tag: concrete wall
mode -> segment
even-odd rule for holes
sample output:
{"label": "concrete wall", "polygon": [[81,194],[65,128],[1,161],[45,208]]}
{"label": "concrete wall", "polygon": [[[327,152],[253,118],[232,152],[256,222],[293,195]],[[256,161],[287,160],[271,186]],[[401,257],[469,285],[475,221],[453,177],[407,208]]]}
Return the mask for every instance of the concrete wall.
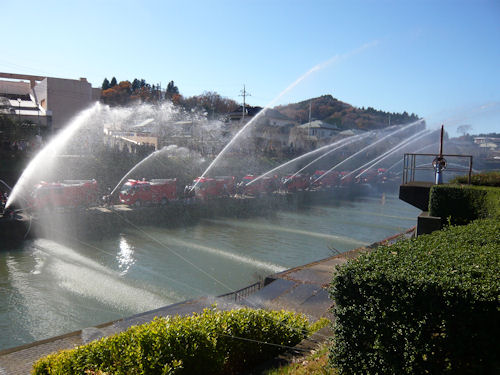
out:
{"label": "concrete wall", "polygon": [[67,125],[79,112],[89,107],[95,103],[95,94],[90,83],[85,80],[87,79],[73,80],[47,77],[47,109],[52,111],[52,122],[53,130],[56,131]]}

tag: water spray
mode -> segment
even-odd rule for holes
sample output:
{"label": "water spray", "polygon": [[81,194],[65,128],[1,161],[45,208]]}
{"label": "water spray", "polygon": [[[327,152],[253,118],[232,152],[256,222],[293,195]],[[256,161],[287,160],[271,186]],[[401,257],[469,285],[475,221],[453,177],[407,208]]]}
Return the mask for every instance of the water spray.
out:
{"label": "water spray", "polygon": [[430,130],[424,129],[405,140],[401,142],[389,150],[374,159],[352,171],[348,174],[341,179],[343,179],[364,168],[370,166],[357,175],[355,178],[358,178],[373,168],[373,167],[381,162],[394,153],[398,151],[402,148],[432,133]]}
{"label": "water spray", "polygon": [[[428,145],[427,145],[414,151],[414,153],[419,153],[419,152],[431,147],[433,147],[439,143],[433,143]],[[388,171],[396,167],[398,164],[403,163],[403,160],[398,160],[397,162],[390,166],[387,170]]]}
{"label": "water spray", "polygon": [[129,175],[137,169],[143,164],[151,158],[155,156],[163,150],[157,150],[152,153],[148,156],[146,157],[138,163],[126,173],[111,192],[109,195],[111,199],[114,195],[115,195],[117,190],[119,189],[128,177]]}
{"label": "water spray", "polygon": [[404,126],[399,129],[392,132],[373,143],[365,147],[344,160],[331,168],[319,177],[313,181],[313,184],[320,180],[329,174],[338,167],[356,156],[370,148],[390,137],[411,127],[419,124],[423,122],[423,120],[418,120],[414,122]]}
{"label": "water spray", "polygon": [[[341,61],[361,52],[379,43],[376,41],[367,44],[341,55],[336,55],[328,60],[316,65],[304,74],[301,76],[284,90],[275,98],[263,108],[260,112],[241,128],[231,140],[222,150],[202,174],[199,178],[204,178],[217,163],[219,160],[245,131],[259,118],[269,109],[274,106],[276,102],[300,83],[312,74],[323,69],[332,64]],[[198,183],[198,181],[191,187],[191,191],[195,189]]]}
{"label": "water spray", "polygon": [[295,177],[298,174],[316,162],[325,157],[329,154],[337,150],[353,143],[367,137],[374,134],[372,133],[374,132],[369,132],[362,135],[354,136],[355,137],[359,137],[356,139],[352,139],[348,142],[331,150],[330,150],[312,161],[295,173],[289,178],[291,178]]}
{"label": "water spray", "polygon": [[94,106],[80,113],[71,124],[71,125],[65,128],[44,147],[31,161],[21,175],[21,176],[13,189],[6,204],[5,208],[7,208],[17,199],[20,194],[22,189],[26,187],[29,178],[31,177],[35,170],[42,170],[47,163],[55,157],[75,134],[87,121],[95,111],[99,112],[103,110],[103,108],[108,108],[97,102]]}
{"label": "water spray", "polygon": [[335,149],[345,146],[341,144],[355,137],[359,137],[361,135],[353,136],[346,138],[340,140],[328,145],[323,146],[319,148],[297,157],[282,164],[268,171],[246,184],[248,186],[266,176],[275,172],[276,171],[289,165],[297,162],[303,159],[335,146],[339,146]]}

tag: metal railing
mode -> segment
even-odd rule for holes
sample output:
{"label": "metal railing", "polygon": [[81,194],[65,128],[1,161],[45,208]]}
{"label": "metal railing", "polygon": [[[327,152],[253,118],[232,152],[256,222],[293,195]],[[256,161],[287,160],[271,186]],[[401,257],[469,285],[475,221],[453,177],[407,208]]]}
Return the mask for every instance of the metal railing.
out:
{"label": "metal railing", "polygon": [[259,281],[255,283],[241,289],[228,293],[218,296],[218,298],[220,298],[237,302],[238,301],[245,298],[254,293],[262,288],[262,283],[263,282]]}
{"label": "metal railing", "polygon": [[[439,161],[439,156],[435,154],[423,154],[405,153],[403,163],[403,184],[419,181],[427,182],[430,181],[436,181],[437,179],[438,168],[436,168],[436,162]],[[468,184],[471,184],[472,166],[472,155],[466,155],[444,154],[440,157],[444,158],[445,162],[444,168],[441,168],[441,173],[446,176],[448,180],[459,175],[468,175]]]}

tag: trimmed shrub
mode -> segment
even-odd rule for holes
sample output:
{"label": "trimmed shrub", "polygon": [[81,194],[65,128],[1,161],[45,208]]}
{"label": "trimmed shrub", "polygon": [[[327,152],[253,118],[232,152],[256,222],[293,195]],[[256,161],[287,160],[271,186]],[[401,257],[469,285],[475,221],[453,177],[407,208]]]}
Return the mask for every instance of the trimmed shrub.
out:
{"label": "trimmed shrub", "polygon": [[88,373],[141,374],[233,374],[275,356],[286,347],[295,345],[307,335],[312,327],[305,316],[291,312],[244,309],[229,311],[220,311],[213,309],[205,309],[203,313],[184,317],[157,318],[148,324],[132,327],[126,331],[85,345],[72,350],[61,351],[38,360],[34,365],[33,374],[83,374]]}
{"label": "trimmed shrub", "polygon": [[477,219],[489,217],[500,217],[500,188],[488,187],[482,187],[466,185],[436,185],[431,187],[429,202],[429,211],[431,216],[441,217],[444,225],[449,219],[451,224],[465,224]]}
{"label": "trimmed shrub", "polygon": [[335,338],[330,355],[330,362],[343,374],[487,374],[500,373],[499,341],[500,333],[499,305],[500,295],[500,223],[493,219],[484,219],[459,228],[453,226],[415,239],[402,241],[390,246],[381,246],[373,252],[361,256],[340,267],[331,284],[330,293],[335,302],[334,313],[336,317],[334,328]]}
{"label": "trimmed shrub", "polygon": [[[487,186],[500,187],[500,172],[496,171],[492,171],[490,172],[486,172],[475,174],[471,176],[471,184],[478,186]],[[450,181],[450,183],[455,184],[468,184],[468,176],[459,176]]]}

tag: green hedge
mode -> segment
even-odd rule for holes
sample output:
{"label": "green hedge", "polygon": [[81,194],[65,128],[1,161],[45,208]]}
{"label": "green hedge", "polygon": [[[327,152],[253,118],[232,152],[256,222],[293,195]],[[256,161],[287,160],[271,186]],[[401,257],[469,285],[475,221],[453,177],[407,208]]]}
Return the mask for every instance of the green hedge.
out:
{"label": "green hedge", "polygon": [[490,187],[482,187],[466,185],[436,185],[431,188],[429,202],[429,212],[431,216],[441,217],[445,224],[450,218],[451,224],[465,224],[473,220],[489,217],[500,217],[500,188]]}
{"label": "green hedge", "polygon": [[[492,172],[487,172],[471,175],[471,184],[479,186],[487,186],[500,187],[500,172],[496,171],[490,171]],[[450,183],[455,184],[468,184],[468,176],[460,176],[453,179]]]}
{"label": "green hedge", "polygon": [[493,219],[483,219],[461,227],[451,226],[441,231],[396,243],[391,246],[381,246],[373,252],[359,257],[340,267],[331,284],[330,293],[335,302],[334,312],[336,319],[334,328],[335,338],[330,355],[331,364],[342,374],[500,374],[500,318],[499,314],[500,286],[500,223]]}
{"label": "green hedge", "polygon": [[126,331],[74,349],[60,352],[38,360],[34,365],[33,374],[79,374],[103,372],[113,374],[228,374],[237,373],[254,365],[259,362],[273,357],[281,351],[284,346],[294,346],[304,338],[310,331],[319,327],[309,324],[305,316],[291,312],[244,309],[229,311],[220,311],[213,309],[205,309],[203,313],[185,317],[157,318],[151,323],[132,327]]}

